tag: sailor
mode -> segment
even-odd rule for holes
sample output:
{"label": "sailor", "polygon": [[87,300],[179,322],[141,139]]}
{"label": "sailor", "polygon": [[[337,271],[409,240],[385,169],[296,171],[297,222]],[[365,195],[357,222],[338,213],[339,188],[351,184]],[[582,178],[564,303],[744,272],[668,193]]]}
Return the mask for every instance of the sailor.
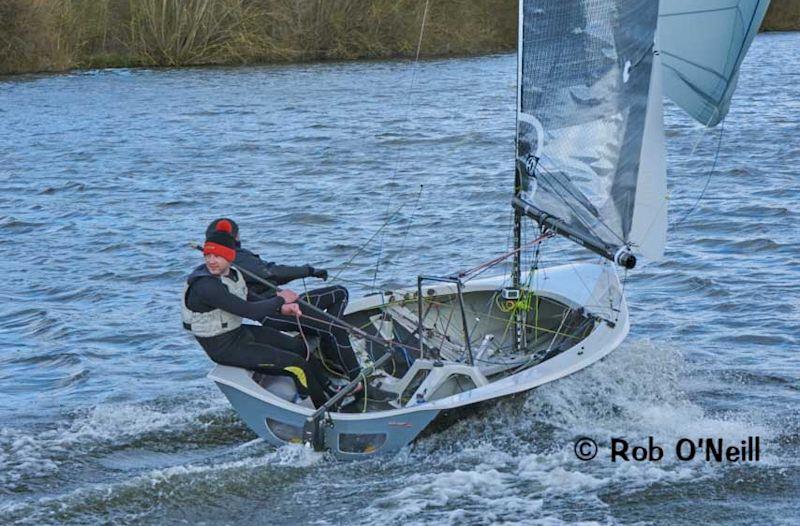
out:
{"label": "sailor", "polygon": [[[337,369],[352,381],[360,375],[361,369],[352,347],[348,333],[336,320],[342,317],[348,302],[348,290],[342,286],[332,286],[309,290],[301,296],[289,289],[284,289],[279,293],[289,301],[295,301],[299,298],[326,312],[329,316],[316,315],[310,312],[300,318],[277,312],[270,313],[261,320],[264,325],[280,331],[302,331],[304,335],[312,335],[319,336],[321,341],[320,349],[324,360],[329,369]],[[286,284],[297,279],[312,277],[327,280],[329,271],[308,265],[298,266],[279,265],[273,262],[265,262],[258,255],[242,247],[239,237],[239,229],[236,222],[228,218],[220,218],[211,222],[206,231],[207,236],[222,228],[231,232],[236,241],[236,252],[235,265],[277,286]],[[274,289],[251,277],[245,276],[251,300],[264,300],[275,297]]]}
{"label": "sailor", "polygon": [[240,367],[272,374],[286,375],[292,377],[301,396],[310,396],[315,406],[319,407],[327,401],[325,390],[329,383],[321,363],[310,354],[303,343],[270,327],[242,324],[242,317],[261,322],[270,316],[281,316],[296,320],[303,313],[296,302],[297,296],[289,291],[279,293],[267,299],[248,300],[248,289],[243,275],[231,266],[236,256],[236,242],[228,224],[208,235],[203,248],[205,263],[197,267],[188,277],[185,285],[182,304],[183,327],[192,333],[211,359],[218,364]]}

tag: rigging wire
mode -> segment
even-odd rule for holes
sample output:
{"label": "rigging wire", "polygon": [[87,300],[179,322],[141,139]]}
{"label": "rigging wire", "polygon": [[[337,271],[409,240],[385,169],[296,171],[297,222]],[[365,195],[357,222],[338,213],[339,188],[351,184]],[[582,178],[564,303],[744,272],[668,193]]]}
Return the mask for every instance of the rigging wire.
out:
{"label": "rigging wire", "polygon": [[615,310],[616,312],[616,318],[614,318],[614,323],[618,323],[620,315],[622,311],[621,307],[622,303],[625,299],[625,288],[627,283],[628,277],[628,273],[629,269],[625,268],[623,276],[621,289],[620,294],[620,308],[614,309],[613,303],[613,299],[610,295],[611,309],[612,316]]}
{"label": "rigging wire", "polygon": [[[416,79],[418,66],[424,34],[430,6],[430,0],[426,0],[423,13],[418,41],[414,60],[412,64],[411,79],[405,109],[404,121],[408,123]],[[375,268],[373,276],[373,290],[376,282],[383,250],[385,234],[382,234],[377,257],[376,258]],[[400,162],[398,157],[395,162],[389,182],[388,186],[390,189],[396,178]],[[388,196],[386,213],[388,214],[392,201],[391,191]]]}
{"label": "rigging wire", "polygon": [[403,257],[405,245],[410,231],[419,208],[422,192],[423,194],[424,185],[420,185],[419,192],[412,213],[405,230],[404,236],[401,243],[399,251],[399,258]]}
{"label": "rigging wire", "polygon": [[554,234],[548,233],[549,234],[544,234],[532,241],[524,244],[517,249],[514,249],[472,268],[458,272],[455,275],[460,278],[467,278],[465,281],[471,280],[484,271],[499,264],[506,259],[525,249],[539,244],[553,235]]}
{"label": "rigging wire", "polygon": [[368,240],[359,247],[356,251],[345,263],[339,270],[331,281],[335,281],[339,279],[341,274],[348,268],[355,258],[359,254],[387,227],[395,216],[405,207],[405,203],[395,210],[373,234]]}
{"label": "rigging wire", "polygon": [[[688,157],[692,158],[703,139],[707,136],[708,132],[711,128],[708,126],[717,114],[717,109],[703,126],[702,130],[694,144]],[[667,205],[669,200],[667,195],[657,213],[653,214],[653,218],[650,224],[647,228],[643,237],[647,237],[652,229],[655,225],[657,219]],[[727,115],[721,121],[719,142],[715,156],[714,165],[716,165],[716,158],[719,154],[724,126]],[[668,228],[674,228],[681,224],[684,220],[692,212],[688,212],[686,216],[679,221],[674,221],[668,225]],[[707,188],[710,179],[706,182],[706,186],[701,193],[700,197],[697,201],[694,206],[698,205],[702,196]],[[709,174],[709,178],[714,170],[713,166]]]}
{"label": "rigging wire", "polygon": [[[536,166],[538,166],[541,172],[552,177],[541,180],[541,182],[547,182],[550,189],[567,207],[575,212],[575,217],[586,227],[590,234],[594,235],[599,240],[603,239],[597,232],[582,216],[579,212],[564,196],[553,184],[551,181],[558,183],[568,195],[575,199],[579,205],[582,199],[585,200],[585,196],[577,195],[562,181],[552,172],[546,169],[541,162]],[[625,243],[624,239],[620,236],[598,216],[591,213],[586,207],[582,207],[601,225],[624,245]]]}
{"label": "rigging wire", "polygon": [[695,202],[685,214],[678,220],[670,225],[671,228],[676,228],[682,224],[696,209],[702,200],[709,186],[717,165],[721,148],[722,141],[724,133],[726,117],[721,122],[719,137],[718,136],[717,146],[712,166],[707,176],[706,181],[700,193]]}
{"label": "rigging wire", "polygon": [[[425,185],[420,185],[419,191],[415,203],[414,208],[406,226],[404,236],[400,246],[398,260],[403,256],[406,242],[417,212],[418,211],[422,193]],[[382,235],[381,239],[378,257],[373,275],[371,290],[376,290],[376,284],[379,267],[381,252],[382,254],[384,239]]]}

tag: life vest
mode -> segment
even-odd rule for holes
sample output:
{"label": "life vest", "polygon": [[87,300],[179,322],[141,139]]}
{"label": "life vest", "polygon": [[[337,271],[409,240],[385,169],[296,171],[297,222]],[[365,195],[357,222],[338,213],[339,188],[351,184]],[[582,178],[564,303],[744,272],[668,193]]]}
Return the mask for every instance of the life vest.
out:
{"label": "life vest", "polygon": [[[183,290],[182,305],[182,315],[183,327],[197,337],[205,338],[217,336],[234,330],[241,326],[243,318],[220,309],[215,309],[208,312],[196,312],[189,309],[186,304],[187,294],[192,283],[201,277],[208,276],[220,279],[229,292],[242,299],[247,300],[247,287],[243,276],[236,269],[231,268],[228,276],[217,276],[209,272],[203,264],[195,270],[188,278]],[[235,282],[233,277],[237,278]]]}

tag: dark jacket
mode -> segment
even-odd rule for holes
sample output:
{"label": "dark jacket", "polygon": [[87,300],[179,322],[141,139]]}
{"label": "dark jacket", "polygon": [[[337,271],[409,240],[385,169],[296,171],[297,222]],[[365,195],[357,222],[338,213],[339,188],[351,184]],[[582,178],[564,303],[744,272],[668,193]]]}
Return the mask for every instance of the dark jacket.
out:
{"label": "dark jacket", "polygon": [[[218,277],[208,271],[204,263],[193,271],[186,280],[189,286],[185,296],[186,307],[195,312],[208,312],[217,308],[245,318],[261,322],[265,317],[277,315],[285,302],[280,296],[254,301],[245,301],[230,292]],[[235,344],[241,336],[241,326],[240,328],[221,335],[208,338],[195,337],[207,351],[223,349]]]}
{"label": "dark jacket", "polygon": [[[234,264],[246,271],[250,272],[271,283],[276,286],[282,285],[301,278],[311,277],[314,271],[313,267],[308,265],[298,266],[279,265],[273,262],[265,262],[256,254],[244,248],[237,244],[237,252]],[[274,297],[275,293],[272,289],[249,276],[245,275],[245,279],[248,289],[248,298],[257,299],[264,299]]]}

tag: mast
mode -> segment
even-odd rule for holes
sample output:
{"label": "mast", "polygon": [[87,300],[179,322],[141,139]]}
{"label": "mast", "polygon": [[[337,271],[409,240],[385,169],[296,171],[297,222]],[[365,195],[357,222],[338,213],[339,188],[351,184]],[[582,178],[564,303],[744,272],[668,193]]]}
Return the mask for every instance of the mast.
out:
{"label": "mast", "polygon": [[[520,291],[521,267],[522,221],[523,214],[518,208],[514,206],[514,224],[513,228],[514,246],[514,254],[512,270],[512,287]],[[521,110],[521,84],[523,57],[524,9],[524,0],[518,0],[518,38],[517,61],[517,96],[516,129],[519,130],[519,114]],[[515,335],[513,343],[513,349],[515,353],[522,349],[523,321],[519,309],[513,311]],[[519,199],[522,187],[522,177],[519,169],[515,167],[514,188],[514,200]],[[518,156],[519,148],[519,134],[515,132],[515,160]]]}
{"label": "mast", "polygon": [[[517,290],[520,290],[521,266],[521,247],[522,215],[521,210],[514,206],[514,225],[513,229],[515,254],[514,255],[512,273],[512,287]],[[523,347],[523,321],[520,309],[515,309],[513,313],[515,333],[514,344],[514,351],[519,352]],[[520,178],[519,171],[515,170],[515,199],[518,199],[520,184]]]}

